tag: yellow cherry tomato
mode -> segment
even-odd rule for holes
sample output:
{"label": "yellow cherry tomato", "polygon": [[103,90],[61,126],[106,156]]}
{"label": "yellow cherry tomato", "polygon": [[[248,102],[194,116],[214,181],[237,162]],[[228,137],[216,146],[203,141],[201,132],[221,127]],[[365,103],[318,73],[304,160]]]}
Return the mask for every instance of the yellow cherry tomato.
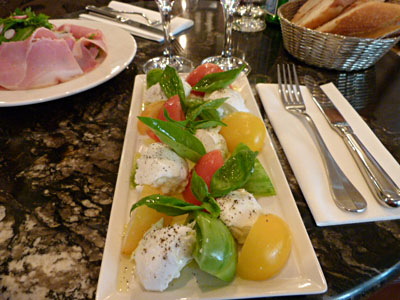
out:
{"label": "yellow cherry tomato", "polygon": [[[130,256],[135,249],[142,238],[145,232],[155,223],[162,218],[164,218],[164,225],[168,225],[172,221],[172,217],[166,215],[144,205],[135,209],[126,228],[122,246],[122,253],[125,255]],[[142,198],[150,195],[157,194],[162,194],[161,190],[148,185],[144,185],[143,190],[140,197]]]}
{"label": "yellow cherry tomato", "polygon": [[[165,102],[166,101],[159,101],[147,105],[144,110],[141,114],[141,116],[146,117],[157,118],[160,110]],[[147,128],[148,128],[145,124],[140,121],[138,121],[138,129],[139,133],[143,135],[146,134]]]}
{"label": "yellow cherry tomato", "polygon": [[241,278],[251,280],[265,280],[272,277],[280,272],[285,265],[289,257],[291,251],[292,237],[288,225],[279,217],[272,214],[261,215],[251,229],[246,239],[238,258],[237,273]]}
{"label": "yellow cherry tomato", "polygon": [[227,126],[223,126],[220,133],[226,140],[229,152],[233,151],[239,143],[245,143],[251,150],[255,151],[259,151],[262,149],[266,135],[266,129],[264,124],[262,120],[258,117],[250,113],[246,112],[235,112],[230,114],[222,120]]}

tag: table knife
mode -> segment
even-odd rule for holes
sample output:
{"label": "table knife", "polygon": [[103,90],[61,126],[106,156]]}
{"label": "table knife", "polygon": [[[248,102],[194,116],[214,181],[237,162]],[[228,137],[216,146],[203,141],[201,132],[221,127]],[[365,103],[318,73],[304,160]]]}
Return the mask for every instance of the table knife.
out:
{"label": "table knife", "polygon": [[91,5],[86,6],[86,11],[89,11],[89,14],[112,21],[138,28],[154,33],[161,35],[163,35],[164,32],[162,28],[152,26],[135,21],[131,19],[115,13],[109,11],[100,7],[96,7]]}
{"label": "table knife", "polygon": [[314,101],[332,128],[344,139],[345,143],[356,162],[371,191],[380,204],[390,207],[400,207],[400,189],[375,159],[359,139],[350,126],[339,111],[313,78],[307,75],[304,78],[306,85],[312,95]]}

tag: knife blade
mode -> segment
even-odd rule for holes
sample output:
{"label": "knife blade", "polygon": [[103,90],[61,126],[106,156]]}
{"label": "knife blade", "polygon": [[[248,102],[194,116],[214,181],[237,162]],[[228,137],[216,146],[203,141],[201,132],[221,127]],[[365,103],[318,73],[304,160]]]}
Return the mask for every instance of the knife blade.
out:
{"label": "knife blade", "polygon": [[131,19],[115,13],[111,12],[100,7],[97,7],[89,5],[85,7],[87,8],[86,9],[89,13],[91,15],[112,21],[119,23],[128,25],[137,28],[145,30],[149,32],[155,33],[161,35],[163,35],[164,32],[162,28],[156,27],[151,26],[146,24],[135,21]]}
{"label": "knife blade", "polygon": [[304,78],[305,84],[309,90],[314,101],[332,128],[344,139],[345,143],[356,162],[356,163],[368,185],[373,194],[380,204],[390,207],[400,207],[400,189],[376,160],[353,131],[351,127],[334,104],[311,76],[307,75]]}

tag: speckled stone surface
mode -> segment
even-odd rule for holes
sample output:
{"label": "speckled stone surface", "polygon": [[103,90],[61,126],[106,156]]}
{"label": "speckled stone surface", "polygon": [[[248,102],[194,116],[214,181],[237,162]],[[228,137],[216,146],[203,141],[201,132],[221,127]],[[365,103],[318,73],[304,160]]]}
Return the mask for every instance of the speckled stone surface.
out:
{"label": "speckled stone surface", "polygon": [[[148,58],[162,54],[162,47],[154,42],[136,38],[138,49],[136,57],[127,69],[113,79],[95,88],[73,96],[41,104],[0,109],[0,300],[53,299],[95,299],[96,288],[125,131],[135,74],[142,72],[140,67]],[[305,225],[327,280],[329,290],[323,295],[294,297],[288,299],[366,299],[372,291],[400,275],[400,221],[376,222],[345,226],[317,227],[271,126],[267,119],[267,128],[272,137]],[[363,117],[397,160],[400,161],[400,72],[400,58],[390,52],[373,68],[359,73],[341,73],[312,68],[295,60],[283,50],[279,28],[270,27],[263,32],[253,34],[233,33],[234,54],[245,57],[253,68],[249,79],[252,85],[261,82],[276,82],[276,64],[282,62],[296,62],[302,74],[312,74],[324,82],[333,80],[342,92]],[[217,1],[190,1],[183,12],[177,4],[176,13],[194,20],[196,25],[179,40],[185,50],[182,54],[190,57],[197,66],[205,57],[221,52],[223,43],[223,19]]]}

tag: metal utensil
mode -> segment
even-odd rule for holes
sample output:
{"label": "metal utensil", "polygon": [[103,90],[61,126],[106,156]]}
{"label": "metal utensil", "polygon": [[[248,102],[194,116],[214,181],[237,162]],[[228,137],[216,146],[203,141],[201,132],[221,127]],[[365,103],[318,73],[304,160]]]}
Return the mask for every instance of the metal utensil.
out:
{"label": "metal utensil", "polygon": [[329,98],[323,91],[317,83],[312,77],[307,75],[304,78],[306,86],[310,91],[314,100],[331,127],[344,139],[345,143],[356,162],[369,187],[380,204],[391,207],[400,207],[400,189],[375,159],[355,134],[350,126]]}
{"label": "metal utensil", "polygon": [[101,13],[104,11],[113,13],[114,15],[117,14],[129,14],[138,15],[142,17],[146,20],[147,24],[151,26],[157,26],[161,24],[161,21],[159,20],[154,20],[150,19],[147,15],[141,12],[136,12],[117,10],[116,9],[106,6],[102,7],[98,7],[91,5],[87,5],[86,8],[86,10],[91,11],[97,13]]}
{"label": "metal utensil", "polygon": [[185,50],[184,49],[177,38],[173,38],[172,40],[172,44],[174,51],[177,55],[179,55],[183,54]]}
{"label": "metal utensil", "polygon": [[124,17],[120,15],[117,15],[111,12],[106,11],[101,9],[95,9],[97,10],[93,10],[89,11],[89,14],[98,17],[108,20],[123,24],[129,25],[133,27],[139,28],[145,30],[149,32],[155,33],[160,35],[164,33],[162,28],[155,27],[135,21],[131,19]]}
{"label": "metal utensil", "polygon": [[[318,131],[311,117],[307,114],[305,105],[301,94],[296,70],[294,65],[292,65],[292,72],[289,65],[284,65],[281,67],[278,64],[278,75],[279,91],[283,105],[287,111],[305,119],[319,146],[319,152],[324,163],[324,164],[329,182],[330,191],[335,204],[341,209],[350,212],[361,212],[365,210],[368,205],[363,197],[348,179],[337,164],[328,149]],[[282,83],[281,68],[283,74],[283,85]],[[293,84],[292,75],[295,79]]]}

